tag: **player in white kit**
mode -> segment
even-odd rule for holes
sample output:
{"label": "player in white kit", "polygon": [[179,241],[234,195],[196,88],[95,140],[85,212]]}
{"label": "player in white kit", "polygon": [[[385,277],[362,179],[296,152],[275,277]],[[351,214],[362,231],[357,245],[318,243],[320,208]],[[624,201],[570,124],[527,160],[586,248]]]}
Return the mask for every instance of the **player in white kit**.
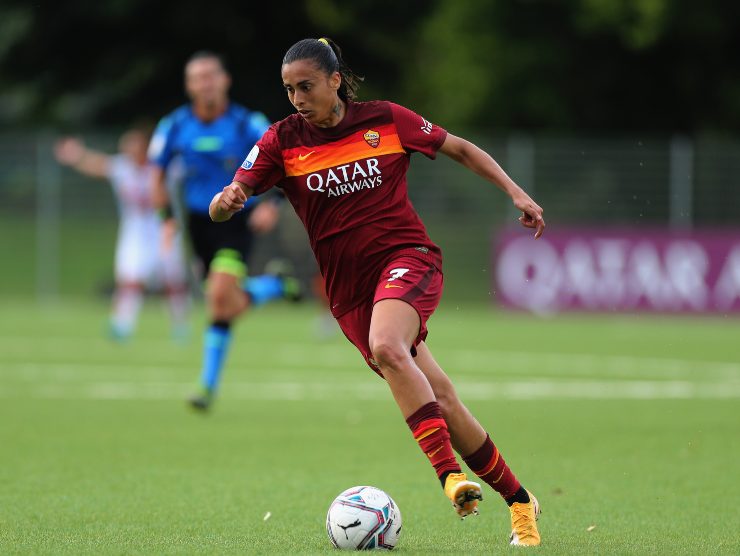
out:
{"label": "player in white kit", "polygon": [[164,286],[168,296],[174,336],[181,339],[187,332],[188,299],[186,270],[182,241],[178,234],[168,245],[163,242],[161,219],[153,207],[151,186],[153,167],[147,157],[149,134],[141,129],[131,129],[122,135],[119,142],[119,154],[111,155],[87,148],[82,141],[74,138],[64,138],[55,146],[55,154],[58,161],[88,176],[106,178],[110,181],[118,204],[120,217],[115,257],[115,274],[116,286],[110,323],[110,332],[113,339],[126,340],[134,331],[146,286],[154,283]]}

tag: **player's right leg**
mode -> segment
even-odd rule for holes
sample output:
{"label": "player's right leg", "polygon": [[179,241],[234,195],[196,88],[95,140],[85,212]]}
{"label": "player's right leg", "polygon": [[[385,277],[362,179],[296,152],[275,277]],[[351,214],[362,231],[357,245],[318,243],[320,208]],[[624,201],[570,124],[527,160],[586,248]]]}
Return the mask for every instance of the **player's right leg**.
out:
{"label": "player's right leg", "polygon": [[387,382],[396,401],[414,437],[434,468],[446,494],[460,517],[464,518],[471,513],[477,513],[477,503],[481,499],[480,484],[467,480],[453,452],[447,425],[429,382],[412,358],[411,351],[420,329],[420,318],[415,308],[402,299],[381,299],[373,307],[369,335],[369,346],[374,359]]}
{"label": "player's right leg", "polygon": [[521,485],[484,429],[459,398],[451,381],[433,357],[425,343],[421,342],[417,347],[416,363],[427,378],[441,407],[444,416],[449,428],[452,445],[471,469],[484,481],[502,496],[510,508],[512,530],[510,544],[531,546],[540,544],[540,537],[536,523],[540,510],[538,500]]}
{"label": "player's right leg", "polygon": [[265,266],[264,275],[248,276],[242,283],[242,288],[249,296],[251,305],[257,307],[273,301],[283,299],[294,302],[302,301],[303,295],[303,289],[299,281],[295,278],[293,265],[285,259],[272,259]]}

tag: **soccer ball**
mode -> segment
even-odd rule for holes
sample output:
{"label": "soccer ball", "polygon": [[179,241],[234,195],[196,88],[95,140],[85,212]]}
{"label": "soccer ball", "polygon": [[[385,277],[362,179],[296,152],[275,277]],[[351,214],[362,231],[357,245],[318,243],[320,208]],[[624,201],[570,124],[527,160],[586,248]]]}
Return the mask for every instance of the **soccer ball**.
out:
{"label": "soccer ball", "polygon": [[327,532],[331,542],[336,548],[353,550],[374,549],[392,549],[397,544],[402,526],[401,514],[399,508],[388,494],[381,490],[370,486],[357,486],[346,490],[337,496],[331,504],[328,511],[326,521]]}

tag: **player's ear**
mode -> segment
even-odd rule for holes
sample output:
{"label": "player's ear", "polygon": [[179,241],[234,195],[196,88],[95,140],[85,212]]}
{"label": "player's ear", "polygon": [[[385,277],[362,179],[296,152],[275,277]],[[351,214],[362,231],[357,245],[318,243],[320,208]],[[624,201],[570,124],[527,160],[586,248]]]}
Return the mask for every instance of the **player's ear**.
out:
{"label": "player's ear", "polygon": [[340,87],[342,82],[342,78],[340,72],[333,72],[329,79],[329,84],[331,89],[338,91]]}

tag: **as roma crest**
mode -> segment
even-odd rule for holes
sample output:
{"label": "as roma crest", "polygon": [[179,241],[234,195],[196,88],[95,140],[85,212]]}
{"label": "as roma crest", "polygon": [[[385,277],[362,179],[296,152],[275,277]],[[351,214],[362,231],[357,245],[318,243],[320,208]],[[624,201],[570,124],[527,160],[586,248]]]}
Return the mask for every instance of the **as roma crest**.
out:
{"label": "as roma crest", "polygon": [[373,148],[377,148],[380,142],[380,134],[376,131],[372,130],[368,130],[364,135],[365,141]]}

